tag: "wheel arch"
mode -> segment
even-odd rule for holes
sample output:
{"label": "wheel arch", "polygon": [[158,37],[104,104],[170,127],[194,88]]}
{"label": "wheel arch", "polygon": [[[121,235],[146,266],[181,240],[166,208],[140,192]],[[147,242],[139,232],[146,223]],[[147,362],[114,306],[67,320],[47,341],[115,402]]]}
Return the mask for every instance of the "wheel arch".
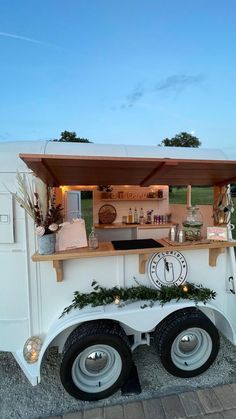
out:
{"label": "wheel arch", "polygon": [[222,312],[214,308],[213,308],[202,306],[198,308],[212,321],[212,322],[221,333],[231,342],[235,345],[236,343],[236,336],[235,331],[231,322],[227,316]]}
{"label": "wheel arch", "polygon": [[[59,351],[62,352],[65,343],[69,335],[79,326],[87,322],[98,321],[112,321],[119,324],[124,331],[131,330],[144,331],[138,321],[141,320],[145,317],[143,313],[146,313],[146,332],[154,330],[159,325],[169,316],[178,311],[196,308],[202,311],[212,322],[221,333],[234,344],[236,344],[236,337],[234,329],[229,319],[224,313],[214,306],[208,303],[205,305],[200,302],[197,306],[190,302],[174,302],[168,303],[163,307],[149,308],[140,311],[140,303],[138,310],[134,312],[119,309],[119,312],[112,311],[106,314],[102,308],[93,308],[93,312],[82,314],[82,309],[79,313],[75,311],[64,317],[56,320],[51,326],[45,337],[40,353],[40,354],[36,369],[34,369],[34,375],[38,377],[38,382],[40,382],[40,370],[42,361],[45,353],[49,347],[54,345],[59,347]],[[137,329],[135,328],[135,324],[137,324]],[[157,319],[161,319],[158,323]]]}
{"label": "wheel arch", "polygon": [[228,340],[234,344],[236,344],[236,336],[235,331],[231,322],[223,312],[212,306],[202,305],[191,305],[193,306],[181,307],[177,309],[178,310],[173,311],[164,318],[163,318],[159,324],[157,324],[157,327],[159,327],[170,317],[174,314],[182,311],[184,312],[188,310],[191,310],[195,308],[199,310],[209,318],[209,319],[216,327]]}

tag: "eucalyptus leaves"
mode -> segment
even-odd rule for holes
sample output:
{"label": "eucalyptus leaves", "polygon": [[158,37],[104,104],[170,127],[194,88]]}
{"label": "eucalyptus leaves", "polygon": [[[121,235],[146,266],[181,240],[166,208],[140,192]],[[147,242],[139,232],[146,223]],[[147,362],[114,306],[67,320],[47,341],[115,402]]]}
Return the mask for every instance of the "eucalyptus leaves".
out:
{"label": "eucalyptus leaves", "polygon": [[114,287],[110,289],[102,287],[95,281],[93,281],[92,286],[94,291],[88,294],[82,293],[78,291],[74,292],[74,297],[71,304],[62,311],[61,318],[64,314],[68,314],[73,309],[81,309],[89,305],[93,307],[114,303],[121,307],[125,306],[124,302],[149,301],[148,305],[146,303],[140,308],[151,307],[154,303],[154,301],[159,301],[162,306],[173,299],[179,300],[180,299],[185,299],[192,300],[196,303],[201,302],[205,303],[211,299],[215,299],[216,295],[214,291],[204,287],[201,285],[195,285],[191,283],[185,283],[184,285],[178,286],[174,285],[169,287],[164,286],[159,290],[141,285],[128,288],[122,288]]}

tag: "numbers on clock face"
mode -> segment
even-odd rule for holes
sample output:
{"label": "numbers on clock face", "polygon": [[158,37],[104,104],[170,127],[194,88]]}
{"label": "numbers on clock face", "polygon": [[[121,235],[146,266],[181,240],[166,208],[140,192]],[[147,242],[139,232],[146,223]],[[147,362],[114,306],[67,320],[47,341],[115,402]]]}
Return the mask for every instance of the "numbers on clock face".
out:
{"label": "numbers on clock face", "polygon": [[148,275],[153,285],[158,288],[161,288],[161,286],[181,285],[185,280],[187,275],[188,269],[187,262],[184,256],[179,252],[174,250],[172,251],[162,252],[154,254],[150,260],[148,266]]}

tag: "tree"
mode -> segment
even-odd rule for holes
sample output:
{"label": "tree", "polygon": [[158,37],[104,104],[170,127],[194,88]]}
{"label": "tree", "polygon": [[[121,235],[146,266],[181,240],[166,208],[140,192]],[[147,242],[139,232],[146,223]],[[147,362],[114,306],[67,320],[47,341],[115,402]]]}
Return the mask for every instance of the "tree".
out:
{"label": "tree", "polygon": [[86,143],[91,143],[91,141],[85,138],[83,138],[77,137],[77,136],[76,132],[72,132],[68,131],[64,130],[66,131],[61,132],[61,137],[59,139],[55,139],[52,141],[65,142],[69,142]]}
{"label": "tree", "polygon": [[172,139],[166,138],[158,145],[162,146],[179,147],[186,147],[197,148],[201,146],[201,144],[200,140],[196,137],[186,132],[182,132],[179,134],[175,135],[175,137],[171,138]]}

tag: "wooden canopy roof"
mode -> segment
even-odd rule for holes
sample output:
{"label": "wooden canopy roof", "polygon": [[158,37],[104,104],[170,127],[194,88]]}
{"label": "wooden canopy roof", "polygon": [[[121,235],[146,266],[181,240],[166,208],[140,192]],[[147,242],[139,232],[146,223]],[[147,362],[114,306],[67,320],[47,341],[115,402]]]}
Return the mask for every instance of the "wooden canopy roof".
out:
{"label": "wooden canopy roof", "polygon": [[155,184],[162,185],[177,185],[179,186],[188,184],[201,186],[206,185],[223,185],[236,181],[236,161],[222,160],[214,160],[159,158],[121,157],[85,156],[57,155],[43,154],[20,154],[21,158],[32,171],[47,184],[52,186],[71,185],[134,185],[147,186]]}

